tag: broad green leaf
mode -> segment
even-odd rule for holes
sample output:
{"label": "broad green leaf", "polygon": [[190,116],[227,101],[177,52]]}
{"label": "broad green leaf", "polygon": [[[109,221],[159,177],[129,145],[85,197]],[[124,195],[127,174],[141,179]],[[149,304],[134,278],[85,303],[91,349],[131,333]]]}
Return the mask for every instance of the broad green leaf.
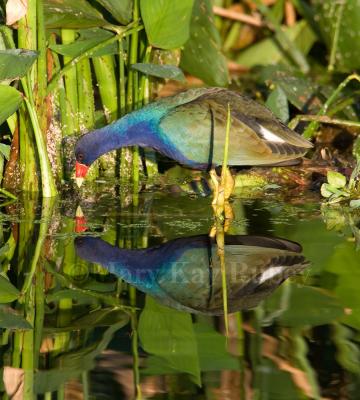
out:
{"label": "broad green leaf", "polygon": [[22,316],[18,314],[15,310],[9,307],[0,307],[0,327],[2,328],[13,329],[26,329],[24,330],[32,329],[32,327],[28,321]]}
{"label": "broad green leaf", "polygon": [[132,68],[141,72],[144,74],[161,78],[165,79],[169,79],[181,81],[185,81],[185,76],[180,68],[173,65],[162,65],[146,63],[136,63],[131,66]]}
{"label": "broad green leaf", "polygon": [[[289,283],[289,297],[285,310],[279,315],[278,320],[281,325],[291,327],[316,326],[330,323],[341,318],[344,314],[343,308],[337,299],[329,293],[321,289],[308,286],[301,286]],[[279,309],[281,291],[277,291],[265,301],[268,307],[270,304],[272,309]]]}
{"label": "broad green leaf", "polygon": [[335,46],[336,50],[335,57],[335,65],[337,70],[350,71],[360,68],[360,35],[359,31],[360,19],[360,9],[358,0],[349,0],[338,2],[331,0],[312,0],[313,8],[313,15],[320,29],[322,35],[330,53],[334,44],[336,28],[338,24],[338,37]]}
{"label": "broad green leaf", "polygon": [[123,311],[119,309],[111,308],[105,309],[107,308],[101,308],[103,309],[96,310],[79,319],[74,322],[74,325],[80,328],[85,327],[110,326],[122,322],[123,326],[127,324],[129,320],[129,315]]}
{"label": "broad green leaf", "polygon": [[337,188],[341,188],[345,187],[346,183],[346,177],[342,174],[338,172],[334,171],[328,171],[327,174],[327,178],[328,182],[332,187]]}
{"label": "broad green leaf", "polygon": [[[62,55],[68,56],[73,58],[78,56],[90,49],[94,47],[105,40],[115,35],[114,34],[106,30],[98,28],[91,29],[87,29],[79,30],[79,38],[75,42],[68,44],[54,44],[49,46],[52,50]],[[118,50],[117,43],[113,43],[93,53],[92,56],[93,57],[101,56],[111,54],[117,54]]]}
{"label": "broad green leaf", "polygon": [[110,12],[113,17],[122,24],[125,25],[129,23],[132,19],[133,0],[97,0],[97,2],[101,4],[106,10]]}
{"label": "broad green leaf", "polygon": [[[289,65],[289,58],[285,51],[279,46],[276,36],[262,40],[256,43],[241,52],[239,56],[236,60],[239,64],[250,68],[259,65],[275,64],[281,62]],[[316,36],[305,20],[298,21],[298,23],[291,27],[285,28],[284,31],[290,40],[294,41],[299,50],[304,54],[307,54],[316,40]]]}
{"label": "broad green leaf", "polygon": [[141,14],[149,41],[153,46],[165,49],[173,49],[182,46],[189,39],[190,31],[190,23],[194,1],[195,0],[183,0],[179,1],[167,0],[140,0],[140,4]]}
{"label": "broad green leaf", "polygon": [[8,50],[0,50],[0,81],[9,81],[23,77],[31,67],[35,61],[39,54],[36,51],[19,49],[10,49]]}
{"label": "broad green leaf", "polygon": [[140,341],[145,351],[156,357],[157,363],[161,360],[171,371],[176,372],[188,373],[195,379],[196,383],[200,385],[200,371],[197,344],[190,314],[168,308],[159,304],[152,297],[146,296],[146,304],[140,316],[138,329]]}
{"label": "broad green leaf", "polygon": [[347,309],[347,313],[343,316],[342,321],[351,326],[357,329],[360,329],[360,290],[359,292],[360,282],[359,255],[359,251],[356,250],[354,243],[346,241],[341,243],[333,249],[334,251],[326,266],[326,272],[331,273],[336,279],[331,279],[329,288],[336,294],[341,304]]}
{"label": "broad green leaf", "polygon": [[234,370],[239,370],[239,364],[237,359],[227,351],[227,342],[225,336],[216,331],[216,329],[211,325],[203,321],[195,323],[193,326],[196,334],[201,371],[211,371]]}
{"label": "broad green leaf", "polygon": [[282,89],[281,87],[276,87],[271,93],[268,98],[266,102],[266,106],[283,122],[286,123],[289,119],[289,109],[287,97],[285,93]]}
{"label": "broad green leaf", "polygon": [[45,21],[47,28],[86,28],[103,26],[108,24],[100,13],[85,0],[45,0],[44,3]]}
{"label": "broad green leaf", "polygon": [[10,145],[7,145],[3,143],[0,143],[0,152],[8,161],[10,154]]}
{"label": "broad green leaf", "polygon": [[221,42],[219,34],[214,22],[214,17],[212,11],[212,3],[208,0],[197,0],[194,5],[190,28],[190,38],[185,45],[182,55],[180,67],[191,74],[201,79],[207,84],[213,86],[227,86],[229,79],[226,59],[221,52]]}
{"label": "broad green leaf", "polygon": [[2,275],[0,275],[0,303],[9,303],[17,299],[19,295],[19,293],[18,289],[9,282],[9,280]]}
{"label": "broad green leaf", "polygon": [[23,99],[21,93],[14,88],[10,86],[0,85],[0,125],[18,109]]}

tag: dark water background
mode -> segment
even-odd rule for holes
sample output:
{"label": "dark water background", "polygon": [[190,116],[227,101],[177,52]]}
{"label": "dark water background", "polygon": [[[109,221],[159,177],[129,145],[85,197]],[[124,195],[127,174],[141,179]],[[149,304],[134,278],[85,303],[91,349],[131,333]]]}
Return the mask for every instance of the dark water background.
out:
{"label": "dark water background", "polygon": [[[64,193],[62,200],[23,199],[2,208],[0,257],[2,262],[0,289],[0,338],[2,383],[0,389],[2,398],[89,399],[317,399],[358,399],[360,376],[360,262],[355,240],[359,238],[359,216],[339,207],[330,209],[321,207],[319,198],[312,194],[282,195],[275,191],[243,199],[237,194],[231,202],[235,217],[229,230],[224,259],[229,265],[227,280],[229,299],[229,331],[226,338],[216,245],[207,238],[213,222],[210,198],[150,191],[142,193],[134,199],[124,192],[105,194],[100,190],[80,201]],[[282,247],[268,237],[285,239],[292,242]],[[79,202],[85,217],[76,219],[75,211]]]}

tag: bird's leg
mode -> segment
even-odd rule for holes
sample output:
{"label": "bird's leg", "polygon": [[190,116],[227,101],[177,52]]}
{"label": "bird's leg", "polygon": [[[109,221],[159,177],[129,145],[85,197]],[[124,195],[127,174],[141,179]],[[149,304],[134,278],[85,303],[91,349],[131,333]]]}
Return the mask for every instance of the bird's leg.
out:
{"label": "bird's leg", "polygon": [[233,177],[229,168],[225,166],[225,170],[221,173],[225,175],[224,176],[223,182],[224,198],[225,201],[229,199],[234,189],[235,185],[235,181]]}
{"label": "bird's leg", "polygon": [[213,186],[213,198],[212,205],[216,205],[218,201],[219,193],[219,187],[220,187],[219,183],[219,179],[217,175],[215,168],[211,169],[209,173]]}

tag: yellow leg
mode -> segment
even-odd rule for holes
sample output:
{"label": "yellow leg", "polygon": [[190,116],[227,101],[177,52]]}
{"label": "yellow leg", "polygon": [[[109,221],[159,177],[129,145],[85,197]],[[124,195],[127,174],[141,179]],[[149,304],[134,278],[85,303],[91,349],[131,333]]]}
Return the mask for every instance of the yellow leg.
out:
{"label": "yellow leg", "polygon": [[220,185],[219,183],[219,179],[216,173],[215,169],[211,169],[210,172],[210,176],[213,186],[213,198],[212,205],[216,205],[218,201],[219,193],[219,189]]}

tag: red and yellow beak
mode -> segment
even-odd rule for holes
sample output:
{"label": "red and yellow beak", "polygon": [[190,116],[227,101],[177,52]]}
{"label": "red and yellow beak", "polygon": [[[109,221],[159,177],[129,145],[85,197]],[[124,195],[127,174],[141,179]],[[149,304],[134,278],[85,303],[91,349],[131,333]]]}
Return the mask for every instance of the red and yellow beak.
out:
{"label": "red and yellow beak", "polygon": [[80,206],[78,206],[76,211],[75,222],[75,232],[77,233],[81,233],[86,231],[87,229],[87,221],[84,215]]}
{"label": "red and yellow beak", "polygon": [[86,175],[88,171],[89,167],[76,161],[75,170],[75,180],[78,187],[82,187],[81,186]]}

